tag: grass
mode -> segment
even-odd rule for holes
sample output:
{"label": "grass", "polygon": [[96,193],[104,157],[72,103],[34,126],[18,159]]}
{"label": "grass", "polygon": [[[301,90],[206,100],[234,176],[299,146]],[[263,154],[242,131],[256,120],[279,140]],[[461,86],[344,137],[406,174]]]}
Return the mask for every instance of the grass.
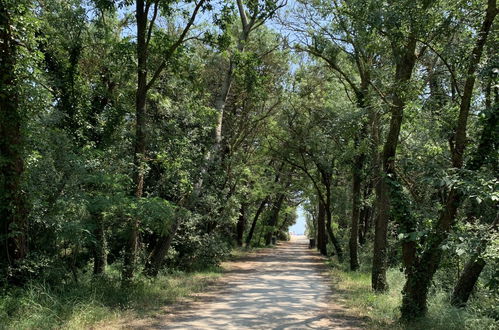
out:
{"label": "grass", "polygon": [[371,289],[370,273],[366,271],[350,272],[341,265],[331,264],[330,274],[332,279],[334,291],[340,301],[348,307],[354,315],[366,318],[368,327],[374,329],[434,329],[438,330],[467,329],[485,330],[490,329],[499,329],[499,322],[476,311],[479,304],[484,302],[478,300],[471,302],[468,309],[459,309],[452,307],[449,303],[448,293],[436,288],[429,298],[428,311],[427,317],[410,324],[399,322],[401,301],[402,297],[401,293],[405,280],[404,274],[397,269],[390,269],[387,274],[387,278],[390,289],[386,294],[375,294]]}
{"label": "grass", "polygon": [[122,289],[118,276],[111,271],[107,276],[99,278],[93,278],[89,275],[83,278],[77,283],[62,284],[57,286],[49,286],[42,283],[31,282],[23,288],[12,288],[0,293],[0,329],[52,329],[56,328],[73,329],[82,329],[92,327],[99,323],[117,322],[124,319],[130,319],[150,316],[159,313],[162,307],[173,303],[193,294],[204,290],[218,278],[221,274],[220,270],[215,269],[204,272],[163,274],[154,279],[139,278],[129,287]]}

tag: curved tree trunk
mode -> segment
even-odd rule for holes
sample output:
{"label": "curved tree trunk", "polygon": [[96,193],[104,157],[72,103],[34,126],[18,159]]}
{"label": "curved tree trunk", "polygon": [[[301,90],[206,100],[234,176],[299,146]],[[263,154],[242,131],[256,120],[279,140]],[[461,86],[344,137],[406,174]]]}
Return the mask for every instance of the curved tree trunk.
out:
{"label": "curved tree trunk", "polygon": [[325,209],[326,211],[326,228],[329,238],[331,241],[335,250],[339,262],[343,262],[343,251],[341,247],[341,245],[339,241],[335,235],[332,229],[332,214],[331,205],[327,205]]}
{"label": "curved tree trunk", "polygon": [[246,240],[246,246],[250,246],[254,233],[258,220],[260,216],[264,210],[269,200],[269,196],[267,196],[260,204],[253,218],[249,233],[248,234]]}

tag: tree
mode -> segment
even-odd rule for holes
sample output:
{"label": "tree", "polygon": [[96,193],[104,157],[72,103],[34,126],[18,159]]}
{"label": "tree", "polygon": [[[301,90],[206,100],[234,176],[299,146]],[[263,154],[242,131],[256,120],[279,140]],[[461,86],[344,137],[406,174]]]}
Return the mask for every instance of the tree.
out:
{"label": "tree", "polygon": [[[13,273],[28,254],[27,227],[27,207],[22,187],[22,179],[24,171],[23,146],[23,116],[21,106],[21,80],[18,67],[23,45],[27,37],[32,37],[22,32],[30,28],[27,13],[29,9],[29,3],[21,1],[1,1],[0,6],[0,79],[0,118],[0,151],[1,155],[0,168],[0,215],[2,222],[0,237],[3,251],[1,265],[3,276],[14,282],[20,279]],[[23,23],[25,18],[27,23]]]}

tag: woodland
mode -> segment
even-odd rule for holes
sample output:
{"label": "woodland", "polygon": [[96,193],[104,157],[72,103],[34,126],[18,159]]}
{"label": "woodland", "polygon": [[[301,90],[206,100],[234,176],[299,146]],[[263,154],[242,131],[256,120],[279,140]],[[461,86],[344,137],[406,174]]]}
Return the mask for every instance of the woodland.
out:
{"label": "woodland", "polygon": [[[0,328],[88,327],[113,310],[131,309],[139,291],[175,277],[178,281],[203,272],[213,271],[236,250],[272,245],[273,238],[286,241],[299,204],[305,211],[308,236],[316,241],[318,250],[344,278],[365,280],[363,302],[351,302],[383,313],[372,305],[396,296],[388,324],[406,327],[426,319],[438,310],[439,317],[462,321],[456,328],[491,329],[499,328],[499,180],[499,45],[497,0],[0,0]],[[66,322],[71,316],[84,314],[88,300],[97,300],[100,310],[70,326]],[[37,317],[21,317],[29,312]]]}

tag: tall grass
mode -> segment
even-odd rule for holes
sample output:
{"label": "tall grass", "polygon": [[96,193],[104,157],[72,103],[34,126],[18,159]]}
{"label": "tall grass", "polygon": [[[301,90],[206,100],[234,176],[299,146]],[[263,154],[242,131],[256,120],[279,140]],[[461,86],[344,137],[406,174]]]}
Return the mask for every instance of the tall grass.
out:
{"label": "tall grass", "polygon": [[99,322],[115,321],[122,318],[144,317],[158,312],[162,306],[170,304],[182,298],[203,290],[221,274],[217,269],[203,272],[163,274],[154,279],[150,279],[141,277],[128,287],[122,289],[118,276],[112,272],[104,277],[95,278],[90,275],[85,276],[77,283],[62,284],[57,286],[50,286],[43,283],[33,282],[22,288],[10,288],[0,294],[0,329],[52,329],[56,328],[75,329],[81,329],[91,327]]}
{"label": "tall grass", "polygon": [[401,292],[405,281],[405,275],[397,269],[390,269],[387,274],[387,278],[389,285],[389,292],[382,294],[375,294],[371,289],[371,282],[370,273],[365,270],[354,272],[348,271],[342,265],[330,264],[331,268],[330,273],[333,285],[334,298],[339,300],[351,309],[354,314],[365,317],[368,321],[368,327],[374,329],[434,329],[438,330],[467,329],[485,330],[490,329],[499,329],[499,321],[480,313],[477,308],[480,304],[487,303],[477,299],[471,302],[468,309],[459,309],[452,307],[449,303],[449,294],[438,287],[433,289],[429,298],[428,314],[425,318],[409,324],[399,322],[402,296]]}

